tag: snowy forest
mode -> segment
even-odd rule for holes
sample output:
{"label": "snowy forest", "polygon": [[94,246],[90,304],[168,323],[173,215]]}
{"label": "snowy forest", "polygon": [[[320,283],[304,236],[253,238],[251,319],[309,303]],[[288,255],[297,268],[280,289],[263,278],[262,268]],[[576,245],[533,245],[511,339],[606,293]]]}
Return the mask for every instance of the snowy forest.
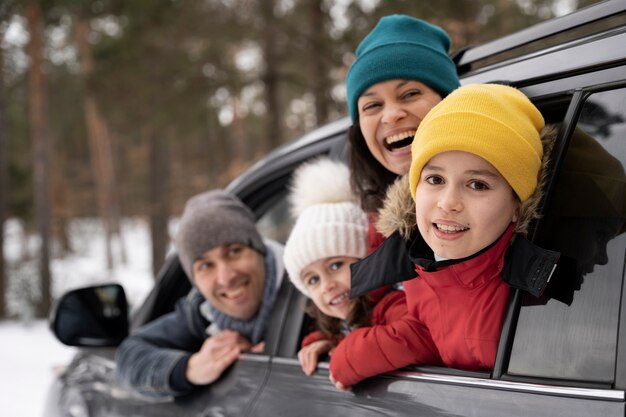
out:
{"label": "snowy forest", "polygon": [[[23,262],[30,261],[38,266],[29,273],[36,276],[37,296],[30,299],[36,317],[47,317],[52,301],[50,260],[77,250],[68,232],[72,220],[95,217],[102,225],[107,243],[103,248],[109,269],[116,260],[113,243],[124,219],[142,217],[149,225],[153,272],[162,265],[168,244],[168,220],[179,214],[186,199],[199,191],[223,186],[272,149],[316,127],[346,115],[344,79],[359,41],[384,14],[405,13],[444,27],[452,37],[452,53],[470,45],[479,44],[594,3],[583,0],[161,0],[0,0],[0,232],[0,319],[16,315],[7,306],[9,283],[24,276]],[[26,244],[19,258],[5,259],[6,224],[10,221],[19,223],[36,244]]]}

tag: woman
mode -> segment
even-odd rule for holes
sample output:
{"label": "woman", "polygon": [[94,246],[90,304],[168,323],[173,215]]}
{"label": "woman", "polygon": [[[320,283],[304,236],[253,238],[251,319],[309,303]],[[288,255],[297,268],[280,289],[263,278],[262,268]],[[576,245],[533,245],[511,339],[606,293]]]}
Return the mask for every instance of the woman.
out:
{"label": "woman", "polygon": [[411,159],[411,144],[417,128],[427,113],[441,100],[460,85],[455,65],[448,55],[451,40],[444,30],[422,20],[403,15],[391,15],[382,18],[376,26],[363,40],[356,50],[356,58],[349,70],[346,80],[348,108],[353,124],[349,133],[349,161],[352,188],[359,198],[363,209],[369,213],[370,227],[370,251],[382,241],[373,226],[376,211],[381,207],[387,188],[396,178],[408,172]]}

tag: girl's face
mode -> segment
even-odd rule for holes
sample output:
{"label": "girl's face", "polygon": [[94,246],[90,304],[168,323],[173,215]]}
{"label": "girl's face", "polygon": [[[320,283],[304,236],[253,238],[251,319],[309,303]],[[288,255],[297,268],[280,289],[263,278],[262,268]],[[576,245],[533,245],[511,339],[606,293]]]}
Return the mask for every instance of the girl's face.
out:
{"label": "girl's face", "polygon": [[449,259],[461,259],[474,254],[496,241],[512,221],[517,221],[518,200],[509,184],[491,164],[477,155],[460,151],[448,151],[435,156],[424,166],[416,191],[416,220],[420,232],[429,246],[438,256]]}
{"label": "girl's face", "polygon": [[338,257],[326,258],[313,262],[303,269],[301,273],[301,278],[313,301],[322,313],[332,317],[344,320],[347,318],[351,307],[351,301],[349,297],[349,293],[351,286],[350,264],[355,263],[359,258],[341,256],[343,257]]}
{"label": "girl's face", "polygon": [[390,80],[373,85],[360,96],[357,102],[360,128],[370,152],[386,169],[398,175],[402,175],[408,172],[411,161],[411,145],[418,126],[426,115],[442,98],[438,93],[423,83],[411,80]]}

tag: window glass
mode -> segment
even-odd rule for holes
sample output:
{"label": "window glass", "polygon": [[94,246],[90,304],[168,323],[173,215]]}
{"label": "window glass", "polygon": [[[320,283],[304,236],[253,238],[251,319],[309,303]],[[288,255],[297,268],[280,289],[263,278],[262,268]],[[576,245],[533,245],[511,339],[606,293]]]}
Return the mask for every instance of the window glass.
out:
{"label": "window glass", "polygon": [[625,204],[625,177],[623,165],[626,160],[626,89],[592,94],[586,102],[557,177],[555,193],[548,201],[545,218],[541,221],[537,242],[541,247],[561,251],[561,259],[544,298],[539,300],[527,294],[521,310],[508,370],[509,374],[611,383],[614,378],[619,314],[626,242],[624,222]]}
{"label": "window glass", "polygon": [[285,193],[278,199],[272,205],[257,222],[257,228],[262,236],[279,242],[285,242],[294,223],[289,212],[289,207],[287,199],[287,193]]}

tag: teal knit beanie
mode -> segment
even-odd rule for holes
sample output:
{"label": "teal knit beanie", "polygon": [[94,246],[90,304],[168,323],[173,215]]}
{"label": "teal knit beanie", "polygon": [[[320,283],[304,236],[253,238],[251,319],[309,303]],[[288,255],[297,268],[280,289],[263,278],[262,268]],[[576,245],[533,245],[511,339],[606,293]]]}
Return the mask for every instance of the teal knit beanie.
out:
{"label": "teal knit beanie", "polygon": [[380,82],[396,79],[416,80],[424,83],[439,93],[444,97],[459,86],[455,63],[449,58],[450,38],[444,30],[419,19],[404,15],[391,15],[381,18],[377,25],[362,41],[356,51],[356,59],[348,71],[346,83],[349,112],[353,122],[357,122],[358,116],[357,101],[361,94],[371,86]]}

